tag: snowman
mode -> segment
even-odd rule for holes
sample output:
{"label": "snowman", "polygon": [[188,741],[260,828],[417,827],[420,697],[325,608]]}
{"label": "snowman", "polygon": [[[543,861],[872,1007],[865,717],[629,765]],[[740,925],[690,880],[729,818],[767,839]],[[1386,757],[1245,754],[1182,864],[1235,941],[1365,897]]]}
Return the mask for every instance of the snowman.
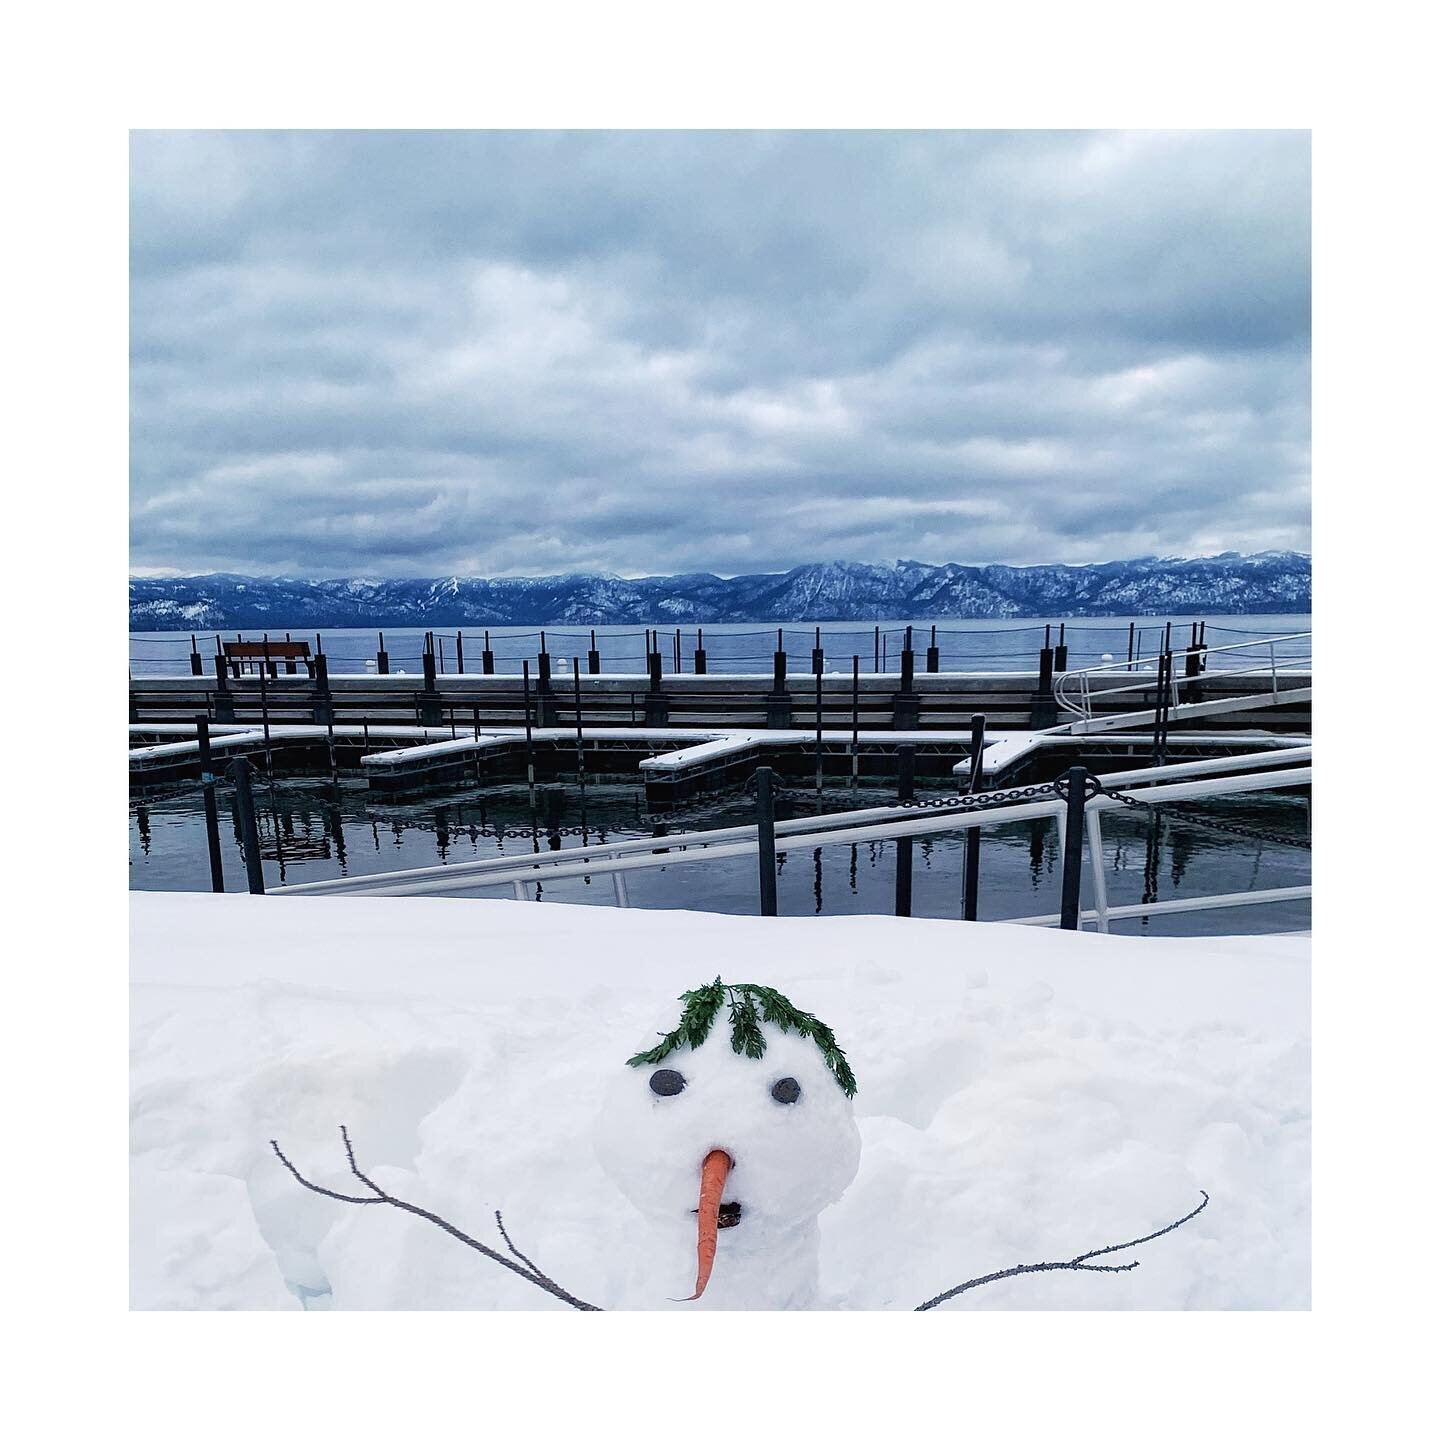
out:
{"label": "snowman", "polygon": [[853,1114],[854,1076],[829,1027],[768,986],[726,983],[719,979],[682,995],[679,1019],[654,1047],[633,1056],[608,1088],[596,1133],[597,1157],[608,1176],[651,1225],[654,1243],[631,1281],[625,1305],[661,1307],[678,1300],[713,1309],[806,1309],[817,1302],[820,1212],[840,1198],[859,1170],[860,1136]]}

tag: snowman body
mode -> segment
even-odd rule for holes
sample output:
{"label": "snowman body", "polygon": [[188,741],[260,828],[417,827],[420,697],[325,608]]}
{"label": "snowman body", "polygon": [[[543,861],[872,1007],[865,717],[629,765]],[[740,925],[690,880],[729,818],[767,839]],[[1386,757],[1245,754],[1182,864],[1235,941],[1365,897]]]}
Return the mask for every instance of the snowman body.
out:
{"label": "snowman body", "polygon": [[738,1054],[723,1020],[695,1048],[684,1044],[653,1064],[618,1067],[605,1098],[596,1135],[597,1156],[607,1175],[649,1223],[650,1243],[633,1268],[621,1303],[627,1308],[666,1308],[689,1295],[696,1274],[697,1202],[702,1167],[711,1153],[722,1150],[732,1162],[724,1186],[713,1275],[694,1307],[720,1309],[778,1309],[811,1307],[817,1299],[820,1212],[839,1198],[859,1170],[860,1140],[851,1102],[812,1040],[765,1022],[763,1055]]}

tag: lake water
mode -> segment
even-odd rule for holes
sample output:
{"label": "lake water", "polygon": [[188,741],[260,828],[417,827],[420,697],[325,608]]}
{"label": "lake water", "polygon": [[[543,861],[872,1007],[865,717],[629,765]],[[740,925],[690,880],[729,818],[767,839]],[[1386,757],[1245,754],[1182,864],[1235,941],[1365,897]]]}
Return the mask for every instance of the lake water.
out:
{"label": "lake water", "polygon": [[[697,640],[702,633],[710,673],[767,672],[780,637],[792,671],[808,673],[816,625],[769,627],[746,624],[662,627],[656,632],[665,672],[673,670],[678,632],[681,670],[692,672]],[[943,670],[1034,670],[1046,633],[1045,621],[945,620],[934,625]],[[1122,662],[1133,639],[1136,655],[1153,655],[1163,647],[1167,621],[1175,649],[1188,644],[1194,617],[1147,617],[1064,620],[1070,668],[1099,662],[1107,654]],[[828,668],[847,671],[858,654],[862,671],[898,672],[907,622],[832,622],[818,626]],[[498,673],[519,674],[522,662],[537,655],[542,632],[537,628],[468,628],[435,632],[441,669],[454,673],[460,649],[466,671],[479,672],[487,633]],[[1310,630],[1310,615],[1225,616],[1205,621],[1212,668],[1257,662],[1253,651],[1236,660],[1215,648]],[[133,675],[189,674],[190,632],[149,632],[130,635],[130,664]],[[377,652],[379,631],[332,628],[318,631],[332,674],[363,673]],[[604,673],[644,673],[646,629],[634,626],[602,626],[594,630]],[[383,631],[392,672],[420,673],[425,628],[396,628]],[[576,657],[584,669],[592,629],[560,626],[544,629],[545,646],[559,663]],[[932,626],[918,623],[913,627],[917,669],[923,669]],[[193,635],[209,673],[218,635],[208,630]],[[1308,640],[1278,646],[1279,658],[1309,656]],[[317,632],[270,630],[270,638],[283,639],[288,632],[315,645]],[[1052,641],[1059,641],[1061,620],[1049,621]],[[242,638],[260,640],[262,632],[246,629]],[[221,639],[235,640],[237,632],[225,632]]]}
{"label": "lake water", "polygon": [[[406,801],[377,797],[360,781],[283,778],[257,785],[256,795],[266,886],[543,851],[753,820],[754,801],[739,793],[657,818],[646,813],[642,787],[626,782],[542,787],[533,811],[525,786],[457,791]],[[1120,812],[1104,817],[1105,861],[1111,905],[1310,883],[1310,854],[1304,848]],[[893,912],[896,851],[894,841],[788,850],[779,864],[779,909],[785,915]],[[201,797],[196,786],[159,796],[130,798],[131,888],[169,890],[210,889]],[[1060,857],[1054,823],[1025,822],[983,830],[979,918],[1000,919],[1059,911]],[[631,905],[754,914],[758,909],[755,859],[741,858],[631,872],[626,880]],[[1116,933],[1197,934],[1252,933],[1309,929],[1309,903],[1300,901],[1114,922]],[[958,834],[913,841],[913,915],[957,918],[961,914],[964,841]],[[1185,808],[1191,813],[1300,838],[1308,836],[1309,798],[1272,791]],[[614,903],[609,876],[544,883],[539,902]],[[226,888],[243,891],[246,877],[228,787],[220,790]],[[894,790],[833,782],[825,796],[826,811],[893,803]],[[813,792],[791,788],[780,796],[779,818],[816,813]],[[514,904],[507,888],[462,893]]]}

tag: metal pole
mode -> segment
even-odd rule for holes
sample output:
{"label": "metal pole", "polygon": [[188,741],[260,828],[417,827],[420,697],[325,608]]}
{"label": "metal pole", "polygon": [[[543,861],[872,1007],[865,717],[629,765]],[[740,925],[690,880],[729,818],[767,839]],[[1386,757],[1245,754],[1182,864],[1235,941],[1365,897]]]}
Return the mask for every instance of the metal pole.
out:
{"label": "metal pole", "polygon": [[522,677],[527,767],[527,783],[529,788],[532,810],[534,803],[535,774],[531,712],[530,677],[529,660],[523,660],[522,665]]}
{"label": "metal pole", "polygon": [[[966,830],[963,918],[972,921],[978,919],[978,897],[980,850],[980,834],[978,826]],[[972,715],[968,793],[976,793],[980,788],[986,719],[984,714]]]}
{"label": "metal pole", "polygon": [[260,685],[262,717],[264,735],[267,776],[273,769],[268,709],[267,676],[270,666],[268,642],[268,633],[263,640],[263,659],[260,668]]}
{"label": "metal pole", "polygon": [[1086,782],[1088,771],[1082,766],[1068,769],[1066,779],[1066,813],[1062,867],[1061,929],[1078,930],[1079,926],[1082,854],[1085,836]]}
{"label": "metal pole", "polygon": [[265,894],[265,887],[261,860],[252,784],[252,764],[241,755],[232,764],[236,804],[241,831],[249,894]]}
{"label": "metal pole", "polygon": [[463,674],[465,670],[463,644],[463,632],[457,629],[456,636],[456,674]]}
{"label": "metal pole", "polygon": [[775,917],[778,913],[776,867],[774,799],[772,787],[773,773],[769,767],[758,767],[755,773],[757,785],[757,828],[759,855],[759,887],[760,915]]}
{"label": "metal pole", "polygon": [[581,688],[578,656],[572,659],[575,712],[576,752],[579,781],[582,791],[586,782],[583,743]]}
{"label": "metal pole", "polygon": [[814,677],[815,683],[815,782],[817,808],[823,804],[823,687],[822,683],[823,655],[817,645]]}
{"label": "metal pole", "polygon": [[225,889],[218,820],[218,810],[215,792],[215,779],[209,733],[209,722],[207,717],[196,715],[196,724],[206,829],[212,892],[223,893]]}
{"label": "metal pole", "polygon": [[[913,838],[902,835],[896,842],[895,915],[909,917],[911,913],[913,878]],[[898,784],[896,793],[901,801],[912,799],[914,794],[914,771],[915,745],[900,745],[897,751]]]}
{"label": "metal pole", "polygon": [[859,670],[860,663],[859,656],[855,655],[852,659],[852,725],[851,748],[851,778],[852,788],[858,784],[858,766]]}

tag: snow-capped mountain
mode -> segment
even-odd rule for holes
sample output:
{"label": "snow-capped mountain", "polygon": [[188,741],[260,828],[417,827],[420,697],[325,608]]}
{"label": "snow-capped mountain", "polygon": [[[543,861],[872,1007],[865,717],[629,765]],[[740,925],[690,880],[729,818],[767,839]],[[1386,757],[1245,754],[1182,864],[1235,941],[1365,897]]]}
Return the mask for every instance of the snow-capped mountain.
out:
{"label": "snow-capped mountain", "polygon": [[1311,603],[1311,558],[1300,552],[1229,553],[1201,558],[1149,558],[1079,566],[932,565],[903,559],[892,566],[839,562],[803,565],[782,573],[722,578],[706,573],[626,579],[598,574],[496,578],[294,580],[221,574],[173,578],[143,578],[130,580],[130,630],[291,629],[360,627],[660,624],[969,618],[1050,618],[1071,616],[1307,613]]}

